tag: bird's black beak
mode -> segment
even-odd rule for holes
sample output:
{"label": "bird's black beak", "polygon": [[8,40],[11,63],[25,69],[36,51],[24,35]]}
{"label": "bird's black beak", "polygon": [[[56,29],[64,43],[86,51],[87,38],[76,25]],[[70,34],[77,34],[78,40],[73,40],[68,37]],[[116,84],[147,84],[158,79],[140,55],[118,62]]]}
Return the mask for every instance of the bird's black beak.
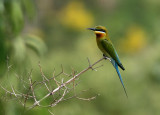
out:
{"label": "bird's black beak", "polygon": [[95,31],[95,28],[86,28],[93,31]]}

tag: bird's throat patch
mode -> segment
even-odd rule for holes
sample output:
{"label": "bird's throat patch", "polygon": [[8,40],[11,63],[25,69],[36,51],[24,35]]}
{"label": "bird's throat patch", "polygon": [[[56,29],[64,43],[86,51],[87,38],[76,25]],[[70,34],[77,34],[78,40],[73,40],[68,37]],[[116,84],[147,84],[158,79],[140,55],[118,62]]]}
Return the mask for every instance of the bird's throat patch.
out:
{"label": "bird's throat patch", "polygon": [[97,31],[95,31],[96,36],[97,38],[101,38],[105,36],[107,34],[105,32]]}

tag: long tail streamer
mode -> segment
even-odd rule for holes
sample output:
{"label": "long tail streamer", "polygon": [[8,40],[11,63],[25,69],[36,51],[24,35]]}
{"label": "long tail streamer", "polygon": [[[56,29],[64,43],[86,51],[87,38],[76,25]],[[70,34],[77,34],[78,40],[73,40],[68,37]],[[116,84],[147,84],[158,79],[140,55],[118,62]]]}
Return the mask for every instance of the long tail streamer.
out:
{"label": "long tail streamer", "polygon": [[111,62],[114,67],[115,68],[118,75],[121,83],[123,87],[125,93],[128,99],[128,97],[127,92],[124,85],[120,72],[118,68],[118,64],[116,63],[114,59],[111,59]]}

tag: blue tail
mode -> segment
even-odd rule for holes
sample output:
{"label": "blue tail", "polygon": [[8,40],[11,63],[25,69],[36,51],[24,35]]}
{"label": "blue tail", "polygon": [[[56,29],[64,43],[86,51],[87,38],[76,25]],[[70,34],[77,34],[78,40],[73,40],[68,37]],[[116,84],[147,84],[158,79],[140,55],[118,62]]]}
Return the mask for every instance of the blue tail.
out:
{"label": "blue tail", "polygon": [[111,59],[111,62],[114,67],[115,68],[118,75],[121,83],[123,87],[125,93],[127,97],[128,97],[125,87],[123,83],[123,82],[120,72],[118,68],[118,64],[116,63],[114,59]]}

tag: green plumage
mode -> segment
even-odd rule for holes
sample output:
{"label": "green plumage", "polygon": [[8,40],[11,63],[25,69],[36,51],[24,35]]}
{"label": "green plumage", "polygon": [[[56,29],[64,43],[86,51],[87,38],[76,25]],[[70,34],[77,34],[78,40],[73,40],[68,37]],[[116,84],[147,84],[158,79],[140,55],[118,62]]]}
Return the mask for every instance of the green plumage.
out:
{"label": "green plumage", "polygon": [[113,58],[121,69],[124,70],[125,70],[125,69],[121,63],[117,53],[110,39],[108,37],[108,41],[104,36],[103,40],[101,37],[101,39],[97,38],[97,44],[99,48],[105,55],[105,56]]}

